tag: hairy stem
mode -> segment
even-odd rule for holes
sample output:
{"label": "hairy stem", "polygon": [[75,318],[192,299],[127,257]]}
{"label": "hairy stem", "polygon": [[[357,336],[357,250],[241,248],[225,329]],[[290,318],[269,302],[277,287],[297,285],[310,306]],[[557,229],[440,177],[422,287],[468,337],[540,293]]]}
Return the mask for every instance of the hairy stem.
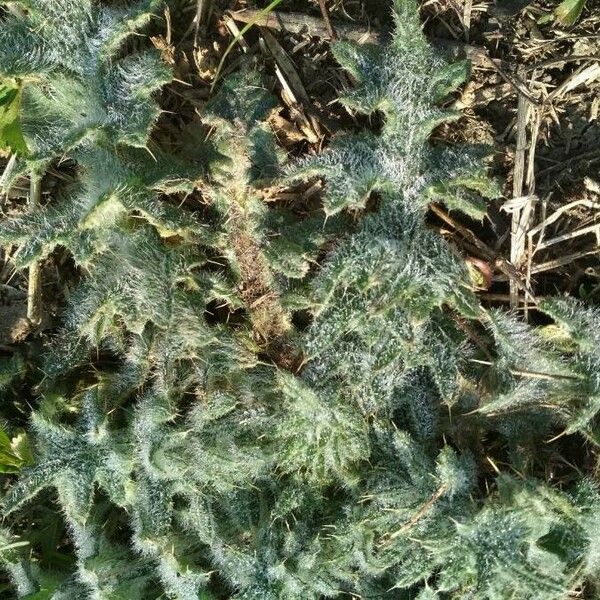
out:
{"label": "hairy stem", "polygon": [[291,324],[289,318],[281,304],[279,295],[271,284],[269,270],[259,245],[252,232],[246,225],[244,215],[235,207],[229,223],[229,232],[241,278],[241,293],[249,312],[253,327],[259,335],[267,353],[280,367],[293,369],[295,362],[295,352],[288,338],[291,328]]}

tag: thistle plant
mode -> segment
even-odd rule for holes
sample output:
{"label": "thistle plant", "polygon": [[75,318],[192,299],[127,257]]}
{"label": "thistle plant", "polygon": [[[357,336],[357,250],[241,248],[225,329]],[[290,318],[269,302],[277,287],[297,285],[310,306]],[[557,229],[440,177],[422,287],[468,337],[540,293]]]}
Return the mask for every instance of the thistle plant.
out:
{"label": "thistle plant", "polygon": [[[19,153],[21,166],[39,179],[52,160],[74,160],[82,177],[72,188],[33,214],[4,222],[0,234],[3,244],[18,244],[17,265],[26,266],[36,259],[47,257],[58,244],[68,248],[79,264],[86,265],[93,255],[105,250],[110,224],[120,225],[128,214],[138,210],[164,234],[181,231],[187,222],[186,218],[158,202],[158,193],[177,190],[196,174],[171,156],[150,148],[149,133],[160,112],[155,100],[156,92],[169,80],[170,74],[156,53],[148,50],[122,56],[126,41],[150,20],[154,5],[141,3],[128,8],[110,8],[87,2],[59,2],[53,0],[23,4],[23,17],[8,16],[3,23],[4,33],[0,48],[0,76],[17,88],[18,113],[15,123],[24,142],[12,149]],[[12,176],[17,176],[23,169],[15,168]]]}
{"label": "thistle plant", "polygon": [[485,400],[479,410],[482,414],[499,415],[519,411],[529,421],[533,419],[549,428],[553,424],[560,424],[568,434],[578,432],[591,440],[597,440],[597,427],[595,419],[600,409],[598,398],[598,383],[597,326],[600,321],[600,316],[597,309],[584,306],[581,302],[566,298],[549,298],[540,303],[540,309],[554,320],[553,324],[537,328],[530,328],[500,313],[489,314],[489,327],[497,341],[498,355],[492,366],[490,376],[494,378],[494,390]]}
{"label": "thistle plant", "polygon": [[[461,255],[426,225],[427,204],[435,201],[479,219],[498,187],[487,175],[481,149],[432,146],[428,140],[435,126],[457,116],[443,107],[443,101],[468,75],[467,64],[448,65],[426,44],[415,0],[395,0],[393,39],[382,48],[336,42],[333,52],[354,83],[340,99],[349,110],[382,117],[381,133],[355,132],[338,135],[321,154],[287,165],[266,120],[274,101],[257,74],[246,69],[227,78],[188,129],[201,131],[203,142],[179,154],[159,144],[153,132],[160,114],[157,92],[171,77],[155,52],[130,48],[128,38],[147,24],[155,4],[115,8],[79,1],[36,1],[5,21],[7,36],[0,44],[0,72],[18,92],[23,169],[46,169],[54,160],[70,161],[75,180],[32,215],[17,216],[0,224],[0,241],[18,247],[16,266],[23,268],[64,246],[81,269],[81,280],[70,295],[31,388],[36,396],[29,418],[33,455],[15,463],[1,503],[6,526],[0,533],[0,560],[19,598],[175,599],[300,600],[344,597],[522,599],[566,598],[574,588],[597,586],[599,492],[593,479],[584,477],[562,489],[546,479],[539,464],[551,449],[541,443],[558,429],[597,445],[598,377],[597,310],[567,299],[549,299],[539,306],[555,324],[533,328],[509,314],[482,309]],[[322,212],[305,215],[263,201],[262,188],[273,182],[316,178],[326,181]],[[40,540],[40,519],[37,510],[66,525],[48,554]],[[1,391],[21,389],[20,365],[10,363]],[[188,193],[200,201],[193,212],[173,201]],[[295,326],[295,310],[302,310],[308,327]]]}
{"label": "thistle plant", "polygon": [[380,47],[370,46],[364,47],[351,42],[338,42],[333,49],[334,57],[356,82],[355,88],[340,97],[340,102],[349,109],[369,116],[380,112],[385,119],[380,136],[367,132],[337,138],[328,151],[294,170],[294,177],[325,176],[330,184],[324,206],[326,214],[334,214],[345,208],[362,208],[373,191],[403,197],[407,206],[422,207],[431,199],[443,200],[452,209],[460,210],[479,219],[485,214],[485,198],[496,197],[498,189],[486,174],[482,161],[464,149],[432,148],[426,142],[434,128],[444,122],[456,118],[460,115],[442,108],[437,104],[464,82],[469,73],[469,62],[447,64],[435,54],[421,33],[418,13],[413,2],[394,2],[395,34],[388,45]]}

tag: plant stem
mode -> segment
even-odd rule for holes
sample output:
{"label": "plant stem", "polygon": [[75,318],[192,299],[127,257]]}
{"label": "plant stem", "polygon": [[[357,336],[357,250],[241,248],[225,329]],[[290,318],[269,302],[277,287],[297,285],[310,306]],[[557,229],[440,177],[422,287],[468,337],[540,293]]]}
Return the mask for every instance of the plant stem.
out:
{"label": "plant stem", "polygon": [[327,8],[325,4],[325,0],[319,0],[319,3],[323,19],[331,41],[337,41],[337,36],[331,22]]}
{"label": "plant stem", "polygon": [[[27,317],[33,325],[38,325],[41,321],[42,306],[41,289],[41,274],[40,263],[36,260],[29,266],[29,275],[27,301]],[[37,210],[40,204],[41,196],[41,176],[35,170],[31,172],[30,183],[30,189],[29,204],[30,212]]]}

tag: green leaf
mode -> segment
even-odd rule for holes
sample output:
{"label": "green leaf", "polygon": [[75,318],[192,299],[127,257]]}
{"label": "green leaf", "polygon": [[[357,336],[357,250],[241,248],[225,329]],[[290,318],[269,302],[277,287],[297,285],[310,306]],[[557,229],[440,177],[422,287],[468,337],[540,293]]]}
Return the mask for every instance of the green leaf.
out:
{"label": "green leaf", "polygon": [[441,182],[427,189],[425,195],[429,199],[439,201],[444,203],[450,211],[456,210],[465,214],[475,220],[481,221],[486,214],[487,208],[485,200],[477,194],[467,189],[452,186],[445,182]]}
{"label": "green leaf", "polygon": [[434,78],[434,99],[436,102],[442,100],[449,94],[453,92],[469,78],[471,71],[471,64],[469,60],[449,64],[438,72]]}
{"label": "green leaf", "polygon": [[13,80],[7,79],[0,82],[0,149],[8,149],[14,152],[27,155],[28,149],[23,136],[20,117],[21,95],[22,90],[20,85]]}
{"label": "green leaf", "polygon": [[33,463],[33,457],[27,436],[23,431],[11,439],[4,430],[0,429],[0,473],[18,473],[22,467]]}
{"label": "green leaf", "polygon": [[573,26],[582,13],[586,0],[565,0],[555,9],[554,13],[558,21],[565,26]]}
{"label": "green leaf", "polygon": [[553,21],[555,16],[551,13],[546,13],[539,17],[536,21],[538,25],[544,25],[549,23]]}
{"label": "green leaf", "polygon": [[22,465],[29,465],[33,464],[34,460],[32,451],[28,436],[25,432],[20,432],[11,439],[11,449],[20,459]]}

